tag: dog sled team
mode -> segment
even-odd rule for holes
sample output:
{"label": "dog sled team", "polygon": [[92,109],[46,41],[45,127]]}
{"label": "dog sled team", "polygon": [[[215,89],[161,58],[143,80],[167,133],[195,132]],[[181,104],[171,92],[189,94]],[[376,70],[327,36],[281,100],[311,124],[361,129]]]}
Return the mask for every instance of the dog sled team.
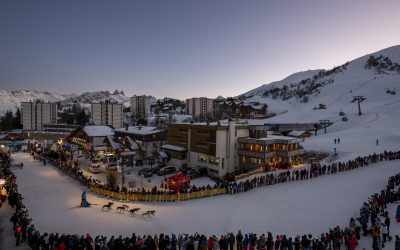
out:
{"label": "dog sled team", "polygon": [[[130,209],[128,205],[123,204],[123,205],[116,207],[116,210],[121,213],[124,213],[125,211],[129,211],[129,213],[133,215],[134,214],[139,213],[140,208],[137,207],[133,208]],[[140,214],[142,218],[146,216],[148,217],[155,216],[155,210],[148,210]],[[114,203],[112,202],[108,202],[108,203],[103,205],[102,208],[103,212],[105,210],[103,209],[111,210]]]}

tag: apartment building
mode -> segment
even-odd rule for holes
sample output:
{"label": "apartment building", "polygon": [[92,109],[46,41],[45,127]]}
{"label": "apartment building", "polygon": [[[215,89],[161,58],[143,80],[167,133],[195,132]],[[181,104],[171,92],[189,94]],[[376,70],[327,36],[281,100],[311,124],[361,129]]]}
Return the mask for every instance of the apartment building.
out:
{"label": "apartment building", "polygon": [[91,110],[91,118],[93,125],[104,126],[111,126],[115,128],[119,128],[123,127],[123,106],[122,104],[118,104],[110,101],[106,101],[104,102],[96,103],[92,103]]}
{"label": "apartment building", "polygon": [[188,115],[192,115],[193,119],[198,120],[209,120],[213,118],[213,112],[214,114],[213,107],[213,99],[210,99],[205,97],[201,97],[199,98],[195,98],[187,99],[186,102],[186,111]]}
{"label": "apartment building", "polygon": [[23,130],[28,131],[44,131],[44,124],[57,124],[57,104],[55,103],[45,102],[41,100],[34,100],[36,101],[25,102],[21,102],[21,115]]}
{"label": "apartment building", "polygon": [[145,118],[150,115],[150,111],[151,103],[150,96],[143,95],[139,96],[133,95],[130,99],[131,114],[135,120],[136,119]]}

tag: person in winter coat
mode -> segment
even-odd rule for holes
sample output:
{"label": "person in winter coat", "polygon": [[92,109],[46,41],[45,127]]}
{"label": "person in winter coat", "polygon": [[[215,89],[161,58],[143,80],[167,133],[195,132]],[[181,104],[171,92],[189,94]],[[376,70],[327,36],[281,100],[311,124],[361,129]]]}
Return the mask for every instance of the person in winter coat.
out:
{"label": "person in winter coat", "polygon": [[16,246],[19,246],[20,245],[21,235],[21,226],[17,224],[15,228],[15,234],[16,242]]}
{"label": "person in winter coat", "polygon": [[207,242],[208,250],[212,250],[213,246],[214,238],[210,236]]}
{"label": "person in winter coat", "polygon": [[396,235],[395,238],[395,250],[400,250],[400,239],[399,235]]}
{"label": "person in winter coat", "polygon": [[387,228],[386,224],[382,223],[381,230],[383,241],[384,244],[386,242],[386,238],[389,238],[389,241],[391,241],[391,237],[389,236],[388,227]]}
{"label": "person in winter coat", "polygon": [[86,250],[93,250],[93,245],[92,247],[93,239],[88,232],[85,239],[85,244]]}
{"label": "person in winter coat", "polygon": [[63,240],[60,240],[56,245],[56,249],[59,250],[67,250],[67,246],[65,244]]}
{"label": "person in winter coat", "polygon": [[250,241],[247,234],[246,233],[243,241],[243,250],[249,250]]}
{"label": "person in winter coat", "polygon": [[355,235],[351,236],[348,240],[349,249],[351,250],[355,250],[358,243],[357,244],[357,240],[355,236],[353,236]]}
{"label": "person in winter coat", "polygon": [[220,250],[217,238],[216,236],[213,236],[213,241],[212,250]]}
{"label": "person in winter coat", "polygon": [[229,249],[232,250],[234,249],[235,241],[235,237],[233,233],[230,233],[229,236],[229,240],[228,238],[229,244]]}
{"label": "person in winter coat", "polygon": [[236,236],[236,240],[237,250],[243,250],[243,236],[241,232],[241,230],[239,230],[237,235]]}

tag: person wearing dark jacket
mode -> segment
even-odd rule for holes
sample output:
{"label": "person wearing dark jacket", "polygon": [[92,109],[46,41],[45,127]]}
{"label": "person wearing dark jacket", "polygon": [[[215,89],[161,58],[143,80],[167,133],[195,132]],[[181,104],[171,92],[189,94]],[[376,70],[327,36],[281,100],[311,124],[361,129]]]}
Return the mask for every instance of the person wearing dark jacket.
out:
{"label": "person wearing dark jacket", "polygon": [[237,250],[243,250],[243,236],[241,232],[241,230],[239,230],[237,235],[236,236],[236,240]]}

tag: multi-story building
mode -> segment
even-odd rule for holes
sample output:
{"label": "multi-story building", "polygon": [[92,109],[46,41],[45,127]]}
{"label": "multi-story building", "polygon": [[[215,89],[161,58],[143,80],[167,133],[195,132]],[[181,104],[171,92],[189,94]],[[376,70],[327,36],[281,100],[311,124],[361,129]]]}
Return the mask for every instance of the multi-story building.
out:
{"label": "multi-story building", "polygon": [[104,102],[96,103],[92,103],[91,110],[91,117],[93,125],[104,126],[111,126],[115,128],[119,128],[123,127],[123,105],[121,104],[114,103],[110,101],[106,101]]}
{"label": "multi-story building", "polygon": [[28,131],[44,131],[44,124],[57,124],[57,104],[55,103],[45,102],[41,100],[37,100],[35,101],[25,102],[21,102],[21,108],[22,110],[21,115],[23,130]]}
{"label": "multi-story building", "polygon": [[238,147],[237,139],[241,137],[248,137],[249,133],[248,126],[243,124],[236,124],[234,121],[227,124],[221,124],[217,123],[213,124],[170,124],[168,128],[168,144],[161,147],[161,149],[167,152],[171,157],[169,164],[179,167],[189,167],[191,168],[206,167],[209,174],[219,177],[223,177],[228,173],[232,173],[238,165],[238,159],[236,156],[236,151]]}
{"label": "multi-story building", "polygon": [[151,103],[150,96],[143,95],[139,96],[133,95],[130,99],[131,114],[135,120],[142,118],[145,118],[150,115],[150,111]]}
{"label": "multi-story building", "polygon": [[304,149],[298,144],[304,140],[291,137],[283,136],[269,135],[265,138],[239,138],[239,145],[238,153],[240,160],[240,167],[264,166],[269,170],[282,169],[289,168],[294,165],[302,164],[302,156],[304,153]]}
{"label": "multi-story building", "polygon": [[159,129],[155,127],[149,126],[127,126],[124,128],[114,129],[115,136],[118,140],[126,142],[125,145],[128,144],[131,148],[132,146],[136,147],[139,152],[137,155],[138,159],[142,159],[143,160],[149,157],[157,155],[160,150],[161,145],[165,144],[167,136],[167,131],[164,129]]}
{"label": "multi-story building", "polygon": [[208,98],[202,97],[198,98],[194,98],[188,99],[186,101],[186,111],[188,115],[192,115],[193,119],[198,120],[209,120],[213,118],[213,112],[214,114],[213,107],[213,100]]}
{"label": "multi-story building", "polygon": [[238,124],[231,121],[227,124],[169,124],[167,144],[160,147],[168,154],[170,160],[168,164],[181,168],[189,167],[191,168],[206,167],[209,174],[218,177],[223,177],[228,173],[232,173],[236,170],[243,169],[250,170],[263,168],[267,170],[279,168],[285,168],[302,163],[303,148],[298,144],[304,140],[291,137],[267,135],[266,126],[253,126],[245,124]]}

